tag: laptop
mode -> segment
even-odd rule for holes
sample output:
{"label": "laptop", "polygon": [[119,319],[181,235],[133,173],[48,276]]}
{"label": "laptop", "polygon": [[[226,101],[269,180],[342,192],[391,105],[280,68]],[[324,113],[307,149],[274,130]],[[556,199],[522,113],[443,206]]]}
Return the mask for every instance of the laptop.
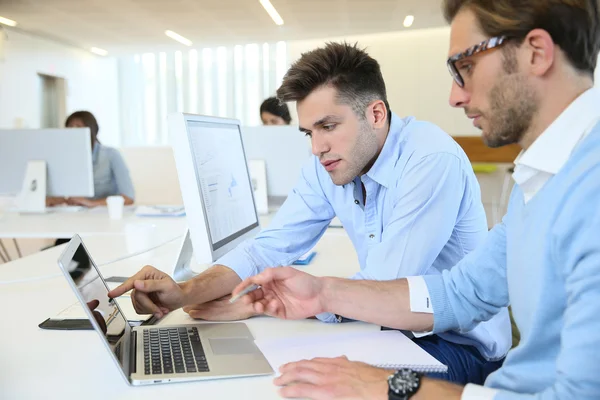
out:
{"label": "laptop", "polygon": [[212,323],[176,325],[134,326],[129,324],[117,302],[108,298],[109,289],[104,279],[79,236],[75,234],[60,257],[58,263],[96,331],[100,336],[106,349],[128,383],[132,385],[143,385],[211,379],[268,375],[274,373],[269,363],[254,343],[254,338],[244,323]]}

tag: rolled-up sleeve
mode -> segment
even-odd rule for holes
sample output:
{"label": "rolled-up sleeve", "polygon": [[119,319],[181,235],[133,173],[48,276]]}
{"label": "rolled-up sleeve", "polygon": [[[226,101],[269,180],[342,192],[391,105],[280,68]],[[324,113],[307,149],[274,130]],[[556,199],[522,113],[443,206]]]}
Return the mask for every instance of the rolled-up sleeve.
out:
{"label": "rolled-up sleeve", "polygon": [[466,332],[474,328],[478,322],[489,320],[509,304],[508,288],[506,274],[506,228],[503,222],[496,225],[488,234],[483,244],[460,261],[454,268],[445,271],[440,275],[427,275],[423,277],[426,283],[431,298],[434,314],[434,334],[456,329],[460,332]]}

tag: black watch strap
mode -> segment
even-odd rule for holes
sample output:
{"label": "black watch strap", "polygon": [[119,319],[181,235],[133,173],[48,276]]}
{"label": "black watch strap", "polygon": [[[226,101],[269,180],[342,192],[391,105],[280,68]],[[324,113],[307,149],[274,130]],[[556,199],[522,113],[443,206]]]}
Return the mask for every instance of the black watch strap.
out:
{"label": "black watch strap", "polygon": [[388,400],[407,400],[411,398],[416,394],[420,387],[421,383],[422,374],[408,369],[401,369],[392,374],[388,379]]}

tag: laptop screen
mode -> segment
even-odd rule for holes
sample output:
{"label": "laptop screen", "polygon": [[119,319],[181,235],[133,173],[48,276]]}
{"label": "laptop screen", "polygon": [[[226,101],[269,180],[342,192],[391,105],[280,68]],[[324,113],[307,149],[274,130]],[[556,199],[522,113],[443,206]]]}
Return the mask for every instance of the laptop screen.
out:
{"label": "laptop screen", "polygon": [[123,369],[123,360],[127,358],[121,355],[124,350],[122,338],[126,334],[127,320],[116,305],[114,300],[108,298],[108,289],[100,275],[96,266],[80,240],[78,246],[75,251],[64,254],[60,261],[62,268],[68,273],[79,293],[80,297],[90,310],[101,332],[120,365]]}

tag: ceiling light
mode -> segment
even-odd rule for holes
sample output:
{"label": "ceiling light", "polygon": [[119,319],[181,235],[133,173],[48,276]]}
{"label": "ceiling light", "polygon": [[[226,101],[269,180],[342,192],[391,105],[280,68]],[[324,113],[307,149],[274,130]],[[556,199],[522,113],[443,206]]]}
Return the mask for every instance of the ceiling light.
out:
{"label": "ceiling light", "polygon": [[105,50],[100,48],[95,47],[91,47],[90,50],[93,53],[102,56],[106,56],[108,53],[109,52]]}
{"label": "ceiling light", "polygon": [[172,31],[168,30],[165,31],[166,36],[167,36],[180,43],[187,46],[191,46],[192,45],[192,41]]}
{"label": "ceiling light", "polygon": [[412,15],[407,15],[403,23],[404,27],[411,27],[414,21],[414,16]]}
{"label": "ceiling light", "polygon": [[261,4],[273,20],[274,21],[276,25],[283,25],[284,23],[283,19],[281,17],[269,0],[259,0]]}
{"label": "ceiling light", "polygon": [[13,27],[17,25],[17,22],[0,16],[0,24],[2,24]]}

